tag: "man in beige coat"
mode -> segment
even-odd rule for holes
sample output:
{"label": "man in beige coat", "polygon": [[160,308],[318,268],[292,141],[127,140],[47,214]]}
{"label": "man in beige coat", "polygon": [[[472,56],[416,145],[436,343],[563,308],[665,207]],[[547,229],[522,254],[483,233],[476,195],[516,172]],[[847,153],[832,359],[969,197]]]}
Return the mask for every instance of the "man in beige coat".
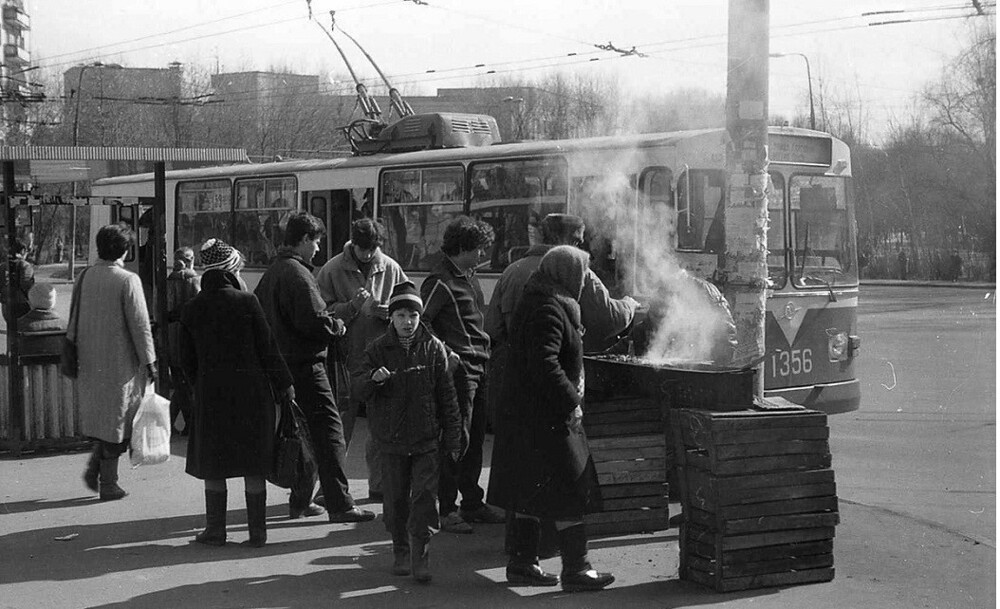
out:
{"label": "man in beige coat", "polygon": [[[343,384],[363,365],[365,348],[372,340],[383,335],[388,327],[388,304],[394,285],[409,280],[398,263],[381,251],[383,232],[381,225],[367,217],[354,222],[351,227],[351,240],[345,244],[343,252],[327,262],[316,275],[320,293],[332,315],[346,323],[346,336],[338,340],[345,342],[330,349],[338,355],[328,359],[331,377],[337,376],[339,398],[344,395]],[[369,498],[374,501],[382,500],[381,481],[381,464],[375,443],[370,434],[364,450],[369,477]],[[354,396],[350,396],[349,403],[342,413],[345,439],[349,446],[353,433],[354,424],[361,402]]]}
{"label": "man in beige coat", "polygon": [[81,432],[95,440],[95,446],[84,474],[85,484],[104,501],[121,499],[128,494],[118,484],[118,459],[128,446],[132,431],[132,420],[148,383],[155,382],[155,353],[149,318],[140,278],[123,267],[123,259],[135,237],[132,231],[122,223],[101,227],[95,239],[100,260],[81,274],[74,289],[76,316],[72,315],[66,335],[77,344],[79,368],[74,388],[80,409]]}

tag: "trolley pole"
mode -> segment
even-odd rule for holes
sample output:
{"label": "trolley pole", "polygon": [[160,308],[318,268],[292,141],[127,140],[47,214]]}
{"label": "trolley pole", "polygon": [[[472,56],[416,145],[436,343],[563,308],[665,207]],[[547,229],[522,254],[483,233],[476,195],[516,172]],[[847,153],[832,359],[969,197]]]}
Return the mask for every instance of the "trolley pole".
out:
{"label": "trolley pole", "polygon": [[[729,0],[726,125],[731,144],[727,152],[728,192],[724,198],[725,246],[719,261],[724,293],[731,304],[738,335],[737,361],[746,363],[765,354],[765,310],[767,281],[767,196],[768,168],[767,145],[769,32],[769,0]],[[756,377],[756,395],[763,396],[763,380],[760,372]]]}

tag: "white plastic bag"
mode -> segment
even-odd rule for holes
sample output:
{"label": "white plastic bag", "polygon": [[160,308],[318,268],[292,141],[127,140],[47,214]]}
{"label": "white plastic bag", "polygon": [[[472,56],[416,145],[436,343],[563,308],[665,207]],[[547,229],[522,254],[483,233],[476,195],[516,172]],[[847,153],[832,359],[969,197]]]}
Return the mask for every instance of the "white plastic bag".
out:
{"label": "white plastic bag", "polygon": [[130,460],[133,468],[142,465],[152,465],[162,463],[168,460],[170,456],[170,423],[169,400],[156,394],[151,382],[147,388],[133,421],[131,443]]}

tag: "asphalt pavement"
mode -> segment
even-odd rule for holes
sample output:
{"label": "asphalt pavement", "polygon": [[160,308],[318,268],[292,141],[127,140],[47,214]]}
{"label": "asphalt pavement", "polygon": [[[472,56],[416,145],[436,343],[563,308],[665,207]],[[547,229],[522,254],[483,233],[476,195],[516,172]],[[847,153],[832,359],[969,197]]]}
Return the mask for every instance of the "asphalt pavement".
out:
{"label": "asphalt pavement", "polygon": [[[230,545],[217,549],[190,543],[204,524],[203,484],[184,473],[185,438],[174,438],[172,459],[161,465],[130,470],[123,459],[121,485],[131,493],[124,501],[101,503],[82,484],[85,452],[40,453],[16,458],[0,454],[0,609],[107,607],[137,608],[348,607],[637,607],[888,608],[992,608],[996,606],[995,535],[965,535],[934,520],[841,497],[834,549],[835,580],[825,583],[721,593],[678,579],[678,530],[591,539],[591,557],[596,567],[614,573],[618,580],[602,593],[568,594],[556,588],[509,587],[504,583],[503,526],[477,524],[473,535],[438,534],[431,543],[432,584],[426,585],[390,575],[391,543],[382,523],[380,504],[365,505],[381,515],[374,523],[333,525],[321,517],[294,521],[287,519],[287,491],[268,486],[268,546],[257,550],[238,545],[246,536],[242,480],[230,480]],[[349,454],[348,472],[353,492],[362,504],[366,494],[362,450]],[[354,439],[362,447],[366,430],[362,419]],[[550,570],[559,570],[558,558],[541,563]]]}
{"label": "asphalt pavement", "polygon": [[[390,574],[391,544],[381,518],[365,524],[330,524],[322,517],[292,521],[287,518],[287,491],[268,485],[268,545],[260,550],[238,545],[246,536],[242,480],[230,480],[229,545],[215,549],[190,542],[204,524],[202,483],[184,473],[185,439],[174,438],[172,458],[165,464],[130,470],[124,460],[120,484],[131,493],[122,501],[101,503],[84,487],[80,477],[87,456],[85,452],[45,454],[0,460],[0,606],[4,608],[218,608],[273,607],[312,609],[319,607],[643,607],[880,608],[994,608],[996,595],[994,566],[970,574],[968,564],[995,565],[995,549],[937,526],[883,509],[841,501],[841,520],[834,543],[835,580],[825,583],[723,593],[677,579],[679,551],[677,531],[591,539],[591,559],[598,568],[614,573],[618,580],[604,592],[568,594],[557,588],[510,587],[504,582],[503,525],[475,525],[474,535],[437,534],[431,543],[432,584],[423,585]],[[362,503],[367,492],[362,455],[351,453],[348,468],[352,491]],[[366,431],[363,419],[354,437],[362,447]],[[557,557],[541,563],[550,570],[559,569]],[[381,514],[381,505],[369,504],[370,508]]]}

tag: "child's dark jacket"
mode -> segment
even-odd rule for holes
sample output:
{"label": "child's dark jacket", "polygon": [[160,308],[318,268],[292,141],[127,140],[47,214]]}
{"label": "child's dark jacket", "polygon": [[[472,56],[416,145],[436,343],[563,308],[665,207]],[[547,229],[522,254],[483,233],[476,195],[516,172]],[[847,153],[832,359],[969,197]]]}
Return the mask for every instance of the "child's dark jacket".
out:
{"label": "child's dark jacket", "polygon": [[[370,430],[382,450],[389,454],[412,455],[435,451],[440,447],[446,452],[460,450],[461,422],[454,385],[447,367],[446,347],[424,327],[420,325],[408,352],[400,343],[391,324],[385,333],[371,342],[365,350],[364,364],[355,374],[353,381],[360,400],[366,401]],[[371,378],[373,372],[383,366],[393,374],[383,383],[376,383]]]}

